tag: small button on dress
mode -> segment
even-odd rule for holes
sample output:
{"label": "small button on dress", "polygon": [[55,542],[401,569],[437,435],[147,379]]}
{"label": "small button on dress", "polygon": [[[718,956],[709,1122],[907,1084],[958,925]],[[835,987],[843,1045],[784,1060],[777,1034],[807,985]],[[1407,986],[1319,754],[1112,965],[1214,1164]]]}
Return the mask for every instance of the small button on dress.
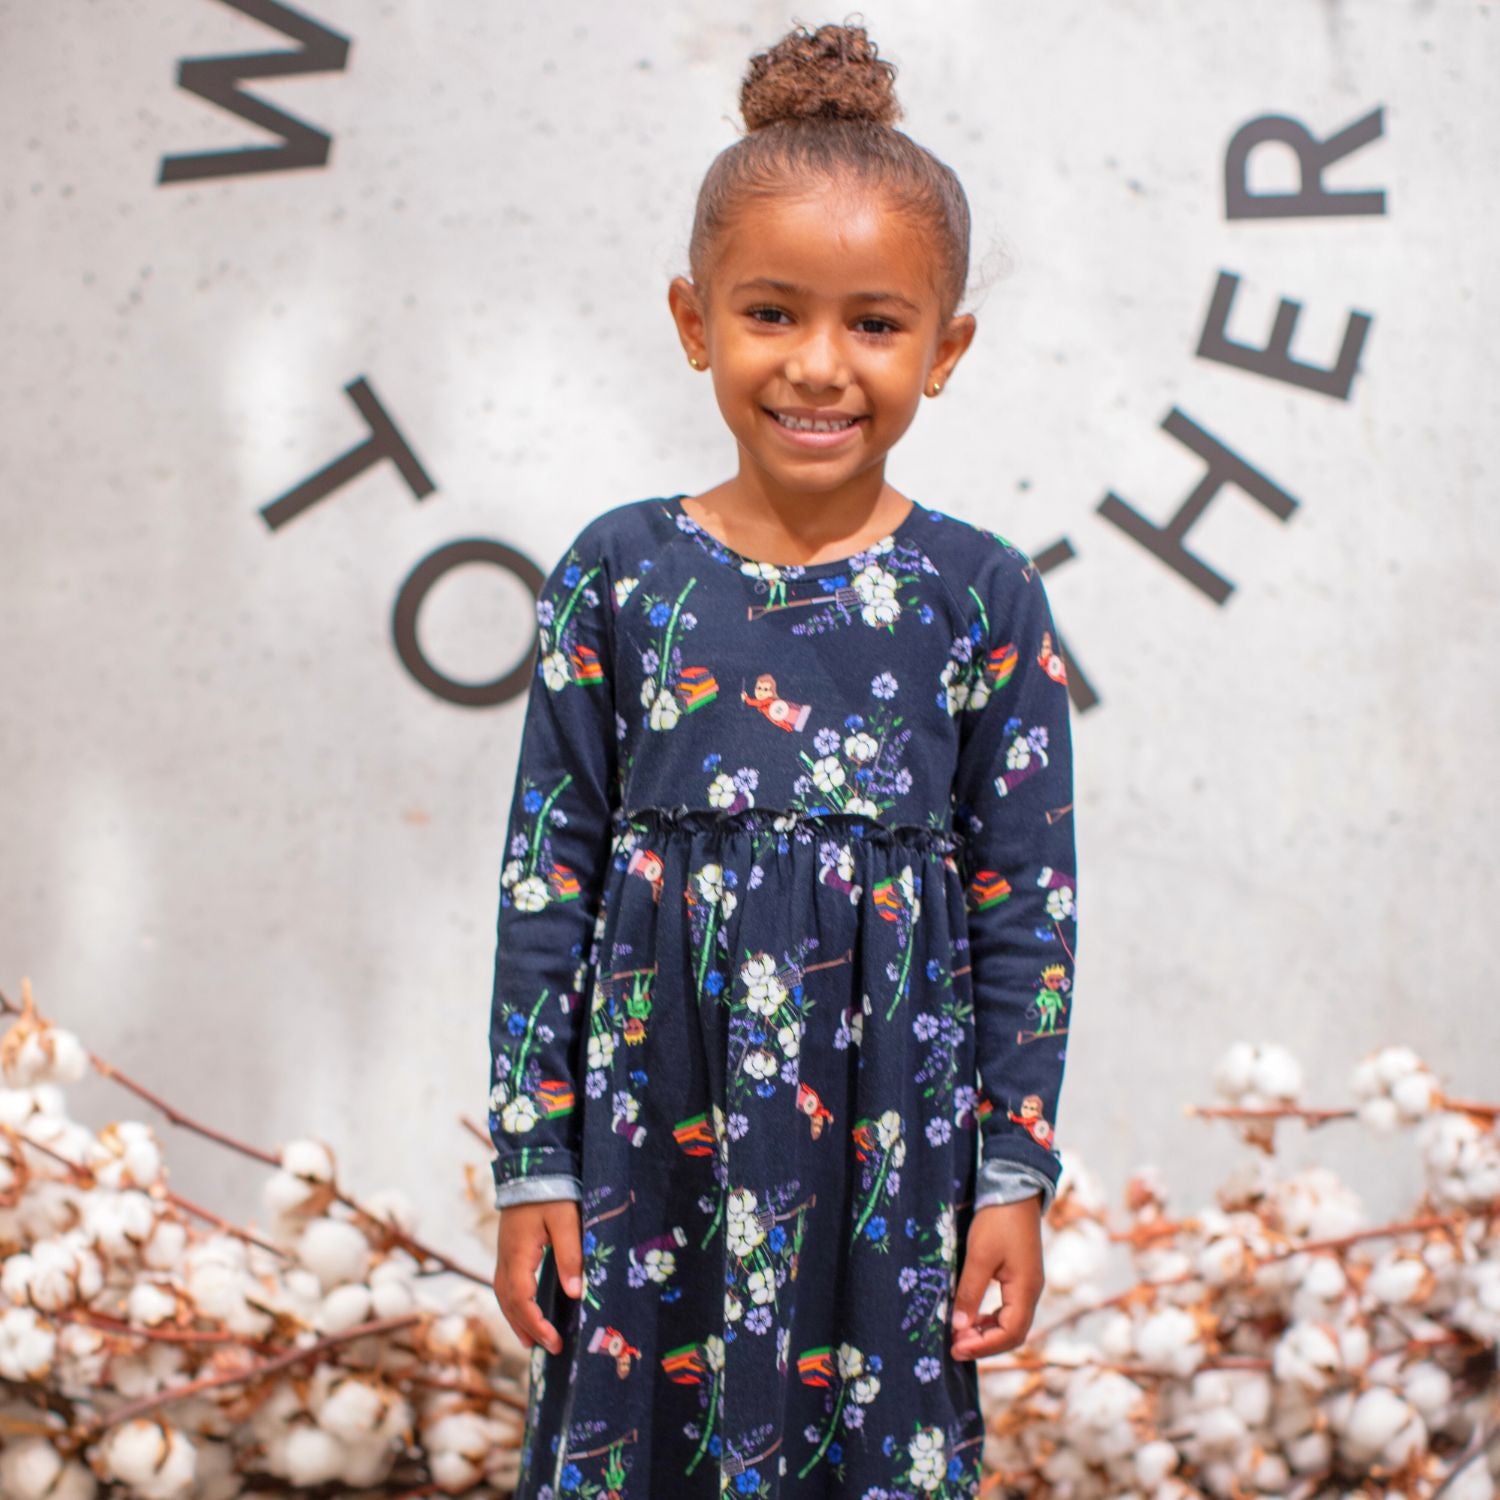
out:
{"label": "small button on dress", "polygon": [[1037,1193],[1045,1212],[1061,1176],[1055,1129],[1072,1004],[1077,895],[1067,671],[1036,564],[1000,534],[916,502],[891,534],[843,561],[774,566],[736,553],[686,513],[681,495],[619,503],[585,525],[537,596],[539,642],[503,852],[490,1030],[489,1118],[497,1205],[576,1198],[582,1226],[585,1293],[563,1293],[550,1252],[538,1277],[538,1304],[563,1337],[561,1353],[533,1347],[519,1497],[538,1500],[568,1496],[959,1497],[978,1493],[984,1428],[974,1363],[951,1358],[951,1308],[969,1227],[977,1208]]}

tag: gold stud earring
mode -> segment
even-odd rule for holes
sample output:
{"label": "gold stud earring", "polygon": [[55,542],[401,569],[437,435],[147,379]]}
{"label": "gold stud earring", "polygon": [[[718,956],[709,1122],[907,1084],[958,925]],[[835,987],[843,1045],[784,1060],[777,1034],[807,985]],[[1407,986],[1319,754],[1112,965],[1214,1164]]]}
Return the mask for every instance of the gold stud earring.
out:
{"label": "gold stud earring", "polygon": [[942,383],[934,380],[929,394],[934,397],[939,393],[942,387]]}
{"label": "gold stud earring", "polygon": [[702,368],[699,359],[695,356],[689,356],[689,363],[694,369],[698,369]]}

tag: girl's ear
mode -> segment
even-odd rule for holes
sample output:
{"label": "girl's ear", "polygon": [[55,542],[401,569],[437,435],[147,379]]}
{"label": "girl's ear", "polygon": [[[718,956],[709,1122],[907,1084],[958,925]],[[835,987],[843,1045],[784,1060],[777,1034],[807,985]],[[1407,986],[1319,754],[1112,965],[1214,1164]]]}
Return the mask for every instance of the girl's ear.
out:
{"label": "girl's ear", "polygon": [[945,386],[952,372],[972,342],[977,330],[977,321],[973,314],[962,314],[952,318],[939,339],[933,363],[928,376],[928,387],[935,381]]}
{"label": "girl's ear", "polygon": [[679,275],[673,278],[668,289],[669,306],[684,350],[691,362],[695,362],[696,369],[707,365],[706,324],[700,295],[697,287],[687,278]]}

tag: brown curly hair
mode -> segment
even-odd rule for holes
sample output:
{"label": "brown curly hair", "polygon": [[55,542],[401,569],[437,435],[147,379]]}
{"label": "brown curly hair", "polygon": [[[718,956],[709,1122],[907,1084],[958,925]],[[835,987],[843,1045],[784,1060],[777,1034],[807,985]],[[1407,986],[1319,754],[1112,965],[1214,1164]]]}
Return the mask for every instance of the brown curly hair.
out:
{"label": "brown curly hair", "polygon": [[903,116],[894,91],[895,66],[878,55],[863,26],[826,24],[811,32],[800,24],[769,49],[753,55],[741,88],[740,107],[748,133],[714,158],[700,187],[688,251],[694,282],[706,286],[717,238],[747,201],[801,191],[820,180],[830,185],[849,180],[881,191],[895,210],[912,216],[931,230],[940,265],[938,280],[942,323],[951,317],[964,294],[968,280],[970,221],[968,200],[954,171],[892,124]]}

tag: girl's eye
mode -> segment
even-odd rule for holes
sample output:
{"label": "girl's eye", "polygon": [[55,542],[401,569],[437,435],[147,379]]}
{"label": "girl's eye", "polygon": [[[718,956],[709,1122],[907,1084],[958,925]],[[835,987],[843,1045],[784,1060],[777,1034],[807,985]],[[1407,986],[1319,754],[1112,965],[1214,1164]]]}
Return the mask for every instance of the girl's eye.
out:
{"label": "girl's eye", "polygon": [[[871,315],[857,320],[856,326],[872,336],[882,338],[899,331],[897,325],[884,318]],[[747,309],[747,315],[755,320],[769,323],[775,327],[774,319],[788,317],[784,310],[773,306],[757,306]]]}

